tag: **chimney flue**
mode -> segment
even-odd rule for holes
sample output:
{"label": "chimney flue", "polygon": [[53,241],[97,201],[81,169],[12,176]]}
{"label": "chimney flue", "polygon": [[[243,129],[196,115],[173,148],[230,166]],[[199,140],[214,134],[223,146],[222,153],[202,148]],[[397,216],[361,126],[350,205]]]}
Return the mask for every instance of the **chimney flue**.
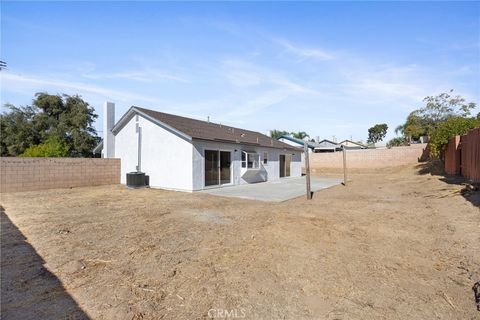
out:
{"label": "chimney flue", "polygon": [[115,137],[111,131],[115,123],[115,104],[111,102],[105,102],[103,108],[104,113],[103,126],[103,158],[115,158]]}
{"label": "chimney flue", "polygon": [[210,122],[210,116],[207,116],[207,122]]}

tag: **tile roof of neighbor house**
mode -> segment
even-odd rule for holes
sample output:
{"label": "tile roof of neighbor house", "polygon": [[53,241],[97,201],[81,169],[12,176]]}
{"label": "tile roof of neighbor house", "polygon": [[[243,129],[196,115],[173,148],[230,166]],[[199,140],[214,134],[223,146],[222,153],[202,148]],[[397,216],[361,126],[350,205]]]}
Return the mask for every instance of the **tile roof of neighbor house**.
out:
{"label": "tile roof of neighbor house", "polygon": [[[245,144],[249,145],[301,151],[301,149],[276,140],[258,132],[242,129],[216,123],[189,118],[166,113],[156,111],[135,106],[130,109],[144,114],[169,126],[195,139],[223,142]],[[123,120],[121,119],[114,128]]]}
{"label": "tile roof of neighbor house", "polygon": [[[282,138],[293,142],[303,146],[305,142],[304,140],[295,138],[288,135],[283,135],[279,137],[278,136],[277,140],[282,139]],[[309,148],[314,149],[315,145],[315,143],[313,142],[307,141],[307,144]]]}

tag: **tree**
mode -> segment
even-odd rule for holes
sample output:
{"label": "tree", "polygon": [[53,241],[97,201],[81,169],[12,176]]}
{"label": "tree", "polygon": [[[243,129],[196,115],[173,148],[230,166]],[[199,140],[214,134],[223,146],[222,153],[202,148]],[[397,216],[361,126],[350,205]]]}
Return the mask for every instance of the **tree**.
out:
{"label": "tree", "polygon": [[377,124],[369,129],[368,130],[368,137],[367,142],[370,143],[375,143],[381,141],[385,138],[388,129],[388,125],[384,123],[385,124]]}
{"label": "tree", "polygon": [[305,138],[309,138],[310,137],[307,133],[303,131],[298,131],[300,132],[291,132],[291,134],[294,138],[304,140]]}
{"label": "tree", "polygon": [[277,139],[281,137],[282,136],[288,136],[290,133],[287,131],[279,130],[273,129],[275,130],[270,130],[270,137],[274,139]]}
{"label": "tree", "polygon": [[26,151],[19,156],[24,157],[64,157],[68,156],[69,152],[68,146],[61,142],[58,138],[54,137],[50,137],[46,142],[31,146],[25,150]]}
{"label": "tree", "polygon": [[471,115],[471,111],[476,107],[476,104],[471,102],[467,104],[465,99],[459,95],[455,96],[451,95],[454,90],[451,90],[447,93],[441,93],[435,96],[428,96],[423,99],[425,106],[410,113],[404,125],[402,125],[396,128],[396,133],[400,133],[409,140],[416,140],[423,135],[428,135],[441,123],[453,117],[467,118]]}
{"label": "tree", "polygon": [[392,138],[387,144],[387,148],[395,147],[400,146],[405,146],[409,145],[409,143],[407,139],[403,137],[394,137],[396,138]]}
{"label": "tree", "polygon": [[476,127],[480,126],[480,119],[471,117],[472,118],[458,117],[452,117],[447,120],[439,123],[437,127],[431,131],[429,143],[431,152],[433,156],[439,156],[444,149],[448,143],[449,139],[457,135],[461,135],[465,134],[470,130]]}
{"label": "tree", "polygon": [[39,144],[41,139],[38,130],[38,125],[35,120],[34,117],[38,110],[34,107],[30,106],[22,107],[16,107],[10,104],[6,104],[4,107],[10,111],[0,115],[0,151],[2,156],[10,155],[14,156],[22,153],[31,145]]}
{"label": "tree", "polygon": [[50,95],[46,93],[37,93],[31,106],[18,108],[12,105],[6,105],[11,111],[1,115],[0,121],[1,127],[1,155],[17,156],[23,153],[28,147],[46,142],[53,137],[68,148],[68,155],[73,157],[92,156],[92,150],[99,140],[93,122],[97,117],[93,108],[78,95],[71,96],[67,95]]}

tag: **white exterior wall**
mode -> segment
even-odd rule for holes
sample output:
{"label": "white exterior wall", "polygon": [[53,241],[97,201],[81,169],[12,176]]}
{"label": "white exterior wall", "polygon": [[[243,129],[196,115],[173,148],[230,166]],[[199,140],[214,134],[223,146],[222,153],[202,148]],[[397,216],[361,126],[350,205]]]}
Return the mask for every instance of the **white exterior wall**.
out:
{"label": "white exterior wall", "polygon": [[[150,177],[150,187],[187,191],[192,191],[193,186],[192,179],[193,175],[192,170],[192,160],[193,148],[191,142],[179,136],[166,128],[164,128],[139,115],[138,120],[141,131],[141,171],[146,173]],[[122,129],[115,135],[115,157],[121,159],[121,183],[126,184],[126,173],[136,171],[138,155],[138,140],[136,130],[136,116],[134,115]]]}
{"label": "white exterior wall", "polygon": [[[301,176],[301,152],[297,151],[277,149],[273,148],[248,146],[239,144],[221,143],[208,141],[194,140],[193,143],[193,190],[203,190],[205,185],[204,180],[205,175],[204,150],[210,150],[231,151],[231,175],[232,185],[265,181],[270,181],[280,179],[279,168],[279,158],[280,154],[291,154],[292,158],[290,170],[291,172],[291,177],[297,177]],[[242,174],[246,169],[242,170],[241,163],[242,150],[251,151],[260,154],[260,169],[258,173],[255,177],[248,179],[242,178]],[[268,160],[267,164],[263,165],[263,151],[268,152]]]}
{"label": "white exterior wall", "polygon": [[111,130],[115,123],[115,104],[111,102],[105,102],[103,108],[104,112],[103,127],[103,134],[104,136],[103,141],[103,145],[102,156],[105,158],[113,158],[115,154],[115,138]]}

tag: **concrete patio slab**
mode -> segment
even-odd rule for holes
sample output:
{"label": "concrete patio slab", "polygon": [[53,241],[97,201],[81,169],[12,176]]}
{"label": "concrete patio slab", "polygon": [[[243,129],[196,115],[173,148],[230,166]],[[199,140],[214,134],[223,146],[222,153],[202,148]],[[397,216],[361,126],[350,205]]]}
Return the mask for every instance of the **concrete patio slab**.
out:
{"label": "concrete patio slab", "polygon": [[[304,175],[303,177],[285,178],[278,180],[269,182],[231,186],[204,190],[200,191],[201,192],[213,195],[227,197],[232,197],[264,201],[281,202],[306,195],[306,183]],[[341,184],[342,180],[338,179],[315,177],[311,177],[311,189],[313,192]]]}

